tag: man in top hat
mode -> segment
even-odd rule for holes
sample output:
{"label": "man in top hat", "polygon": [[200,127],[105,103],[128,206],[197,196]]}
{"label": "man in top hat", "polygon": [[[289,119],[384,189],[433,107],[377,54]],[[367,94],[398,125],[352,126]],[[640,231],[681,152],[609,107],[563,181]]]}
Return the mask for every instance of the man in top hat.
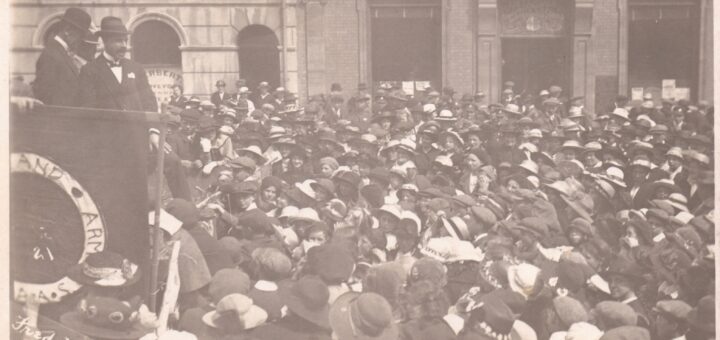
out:
{"label": "man in top hat", "polygon": [[149,84],[145,70],[141,65],[124,57],[127,51],[128,31],[120,18],[109,16],[102,19],[99,34],[103,41],[104,51],[100,56],[83,67],[80,73],[80,105],[84,107],[117,110],[157,112],[158,108],[156,98]]}
{"label": "man in top hat", "polygon": [[222,80],[218,80],[215,85],[216,85],[217,91],[214,92],[211,96],[211,97],[210,101],[217,107],[218,107],[226,100],[230,99],[231,95],[225,91],[226,83]]}
{"label": "man in top hat", "polygon": [[82,9],[72,7],[67,9],[60,22],[61,27],[59,33],[48,42],[36,63],[36,77],[33,83],[33,90],[35,95],[39,100],[48,105],[77,106],[77,98],[80,88],[79,76],[80,68],[74,61],[82,41],[86,35],[91,24],[91,16]]}

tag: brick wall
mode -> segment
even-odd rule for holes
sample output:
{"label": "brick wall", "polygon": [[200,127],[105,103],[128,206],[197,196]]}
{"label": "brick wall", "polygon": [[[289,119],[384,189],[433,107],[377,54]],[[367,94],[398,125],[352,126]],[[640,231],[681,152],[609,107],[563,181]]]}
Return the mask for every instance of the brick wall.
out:
{"label": "brick wall", "polygon": [[445,61],[446,83],[442,86],[451,86],[458,94],[474,92],[474,53],[473,49],[474,29],[476,10],[474,6],[475,0],[455,0],[448,1],[449,5],[445,9],[450,12],[443,16],[443,21],[448,17],[447,26],[448,34],[444,35],[447,39],[447,50],[445,56],[448,59]]}

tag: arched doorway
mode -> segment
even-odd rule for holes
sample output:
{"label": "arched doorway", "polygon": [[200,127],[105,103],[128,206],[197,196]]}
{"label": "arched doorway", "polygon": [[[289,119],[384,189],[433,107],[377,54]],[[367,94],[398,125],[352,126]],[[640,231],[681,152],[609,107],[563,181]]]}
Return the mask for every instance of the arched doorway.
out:
{"label": "arched doorway", "polygon": [[182,86],[182,59],[180,49],[181,41],[175,29],[166,23],[158,20],[149,20],[139,24],[133,30],[130,42],[133,60],[141,64],[145,67],[148,76],[148,80],[156,96],[159,106],[169,101],[172,94],[172,87],[177,84]]}
{"label": "arched doorway", "polygon": [[280,86],[280,59],[278,47],[279,43],[275,33],[267,27],[262,25],[250,25],[240,31],[237,39],[240,70],[240,78],[245,79],[248,86],[255,88],[261,81],[267,81],[272,89],[273,88]]}

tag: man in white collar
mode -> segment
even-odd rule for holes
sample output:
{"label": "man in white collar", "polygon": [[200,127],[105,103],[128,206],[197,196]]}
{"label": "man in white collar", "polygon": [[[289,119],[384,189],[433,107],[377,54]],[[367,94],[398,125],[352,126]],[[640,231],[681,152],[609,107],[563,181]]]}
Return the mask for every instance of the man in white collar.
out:
{"label": "man in white collar", "polygon": [[76,53],[91,24],[91,16],[83,10],[78,8],[68,8],[62,18],[60,24],[60,31],[51,39],[47,43],[36,64],[36,77],[33,83],[33,90],[36,98],[48,105],[77,106],[77,95],[79,91],[79,77],[80,69],[74,61]]}
{"label": "man in white collar", "polygon": [[83,67],[80,73],[80,106],[116,110],[157,112],[158,108],[155,96],[149,84],[144,68],[139,64],[125,58],[129,33],[120,18],[108,16],[102,19],[99,34],[103,41],[104,51],[100,56]]}

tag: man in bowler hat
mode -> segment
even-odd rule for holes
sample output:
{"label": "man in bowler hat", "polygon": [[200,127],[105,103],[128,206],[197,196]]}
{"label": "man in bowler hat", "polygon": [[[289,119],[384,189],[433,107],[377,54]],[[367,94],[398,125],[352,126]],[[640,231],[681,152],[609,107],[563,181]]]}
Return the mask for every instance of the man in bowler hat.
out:
{"label": "man in bowler hat", "polygon": [[80,67],[74,62],[75,56],[85,37],[89,32],[91,21],[90,15],[82,9],[72,7],[67,9],[62,18],[60,32],[48,41],[36,64],[36,78],[33,84],[33,90],[36,98],[48,105],[77,106],[77,96],[80,87],[79,82]]}
{"label": "man in bowler hat", "polygon": [[99,34],[103,41],[105,50],[100,56],[83,67],[80,74],[80,106],[104,109],[135,111],[145,111],[156,112],[158,107],[155,96],[149,84],[145,71],[141,65],[124,57],[127,50],[127,44],[129,32],[120,18],[108,16],[102,19]]}

